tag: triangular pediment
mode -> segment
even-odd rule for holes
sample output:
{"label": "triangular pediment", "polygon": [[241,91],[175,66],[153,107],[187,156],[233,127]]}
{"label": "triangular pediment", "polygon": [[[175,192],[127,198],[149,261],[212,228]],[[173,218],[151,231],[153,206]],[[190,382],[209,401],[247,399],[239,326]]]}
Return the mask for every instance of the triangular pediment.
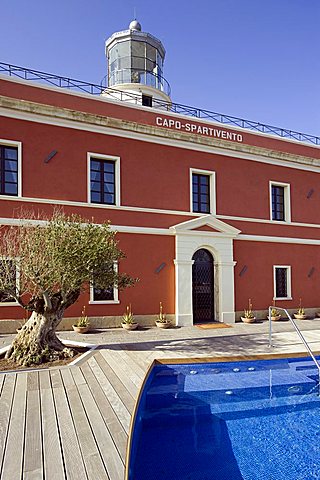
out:
{"label": "triangular pediment", "polygon": [[213,215],[206,215],[201,217],[195,218],[178,224],[171,227],[169,227],[177,232],[183,232],[189,231],[215,233],[224,234],[230,236],[237,236],[241,231],[230,225],[218,219]]}
{"label": "triangular pediment", "polygon": [[218,230],[213,228],[212,226],[208,225],[204,225],[196,228],[191,229],[194,231],[211,232],[211,233],[213,232],[217,233],[220,231]]}

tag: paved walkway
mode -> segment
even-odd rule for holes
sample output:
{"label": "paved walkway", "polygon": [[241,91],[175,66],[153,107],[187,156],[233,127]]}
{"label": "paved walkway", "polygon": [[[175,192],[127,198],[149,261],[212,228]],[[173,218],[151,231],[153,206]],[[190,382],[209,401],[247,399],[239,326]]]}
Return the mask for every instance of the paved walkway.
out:
{"label": "paved walkway", "polygon": [[[94,332],[81,336],[71,332],[60,333],[61,338],[68,340],[80,340],[100,346],[77,365],[49,370],[38,370],[15,373],[4,373],[0,375],[0,480],[24,479],[31,480],[46,479],[50,480],[83,479],[123,480],[125,473],[126,449],[131,417],[137,396],[147,369],[154,359],[183,359],[266,354],[274,353],[305,352],[290,322],[273,323],[275,348],[268,348],[268,325],[266,321],[251,325],[237,324],[231,328],[204,330],[194,327],[174,328],[164,331],[153,328],[130,332],[117,329]],[[320,320],[306,320],[299,323],[313,350],[320,352]],[[8,343],[12,336],[1,336],[0,347]]]}

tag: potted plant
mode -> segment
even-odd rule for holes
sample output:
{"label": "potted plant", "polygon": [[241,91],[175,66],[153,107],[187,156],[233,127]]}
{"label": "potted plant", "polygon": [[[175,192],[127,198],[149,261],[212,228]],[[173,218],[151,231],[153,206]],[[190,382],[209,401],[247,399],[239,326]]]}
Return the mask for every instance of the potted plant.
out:
{"label": "potted plant", "polygon": [[171,325],[171,323],[168,319],[167,321],[166,315],[163,311],[162,302],[160,302],[160,311],[155,323],[158,328],[169,328]]}
{"label": "potted plant", "polygon": [[74,331],[82,334],[88,332],[90,325],[89,320],[85,312],[85,306],[84,306],[78,321],[76,324],[72,325]]}
{"label": "potted plant", "polygon": [[241,318],[241,320],[245,323],[254,323],[256,319],[252,311],[252,306],[251,299],[249,299],[248,304],[248,310],[244,310],[244,314]]}
{"label": "potted plant", "polygon": [[[273,308],[271,310],[271,321],[279,321],[281,318],[281,313],[277,310],[275,305],[275,301],[273,299]],[[270,319],[269,315],[268,318],[269,319]]]}
{"label": "potted plant", "polygon": [[135,321],[131,308],[131,303],[129,307],[129,304],[126,308],[126,312],[123,314],[122,321],[122,328],[124,328],[126,330],[134,330],[138,327],[138,323]]}
{"label": "potted plant", "polygon": [[307,318],[307,316],[303,307],[302,306],[302,302],[300,297],[298,312],[294,314],[295,319],[300,319],[302,320]]}

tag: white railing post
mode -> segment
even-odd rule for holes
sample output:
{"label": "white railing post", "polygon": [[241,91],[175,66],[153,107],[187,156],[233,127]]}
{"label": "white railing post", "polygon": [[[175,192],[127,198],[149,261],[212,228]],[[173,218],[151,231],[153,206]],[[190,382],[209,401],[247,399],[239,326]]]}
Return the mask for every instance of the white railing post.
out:
{"label": "white railing post", "polygon": [[272,340],[272,329],[271,312],[271,308],[269,305],[269,346],[270,348],[273,347]]}

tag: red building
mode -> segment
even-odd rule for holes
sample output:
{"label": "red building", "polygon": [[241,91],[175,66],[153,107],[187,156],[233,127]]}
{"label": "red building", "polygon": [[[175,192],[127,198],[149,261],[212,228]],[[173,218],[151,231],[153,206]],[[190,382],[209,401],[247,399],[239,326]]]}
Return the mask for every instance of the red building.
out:
{"label": "red building", "polygon": [[[267,308],[274,299],[279,307],[297,309],[300,299],[310,315],[319,306],[320,290],[319,276],[320,260],[320,199],[318,190],[320,155],[319,138],[221,116],[182,106],[171,103],[169,88],[162,75],[164,49],[160,41],[142,31],[138,22],[133,22],[127,31],[115,33],[106,43],[109,66],[109,88],[94,96],[94,86],[50,75],[1,64],[0,89],[0,224],[14,224],[19,209],[49,212],[57,205],[68,213],[75,212],[98,223],[109,220],[118,232],[120,246],[128,257],[118,267],[141,280],[136,286],[123,292],[92,290],[66,311],[69,318],[78,316],[83,306],[99,325],[118,325],[127,304],[131,303],[134,313],[142,321],[149,323],[159,311],[159,300],[178,326],[214,320],[231,323],[238,319],[251,297],[256,315],[265,317]],[[0,331],[9,331],[24,314],[18,305],[3,301],[0,305]],[[38,83],[41,79],[51,83]]]}

